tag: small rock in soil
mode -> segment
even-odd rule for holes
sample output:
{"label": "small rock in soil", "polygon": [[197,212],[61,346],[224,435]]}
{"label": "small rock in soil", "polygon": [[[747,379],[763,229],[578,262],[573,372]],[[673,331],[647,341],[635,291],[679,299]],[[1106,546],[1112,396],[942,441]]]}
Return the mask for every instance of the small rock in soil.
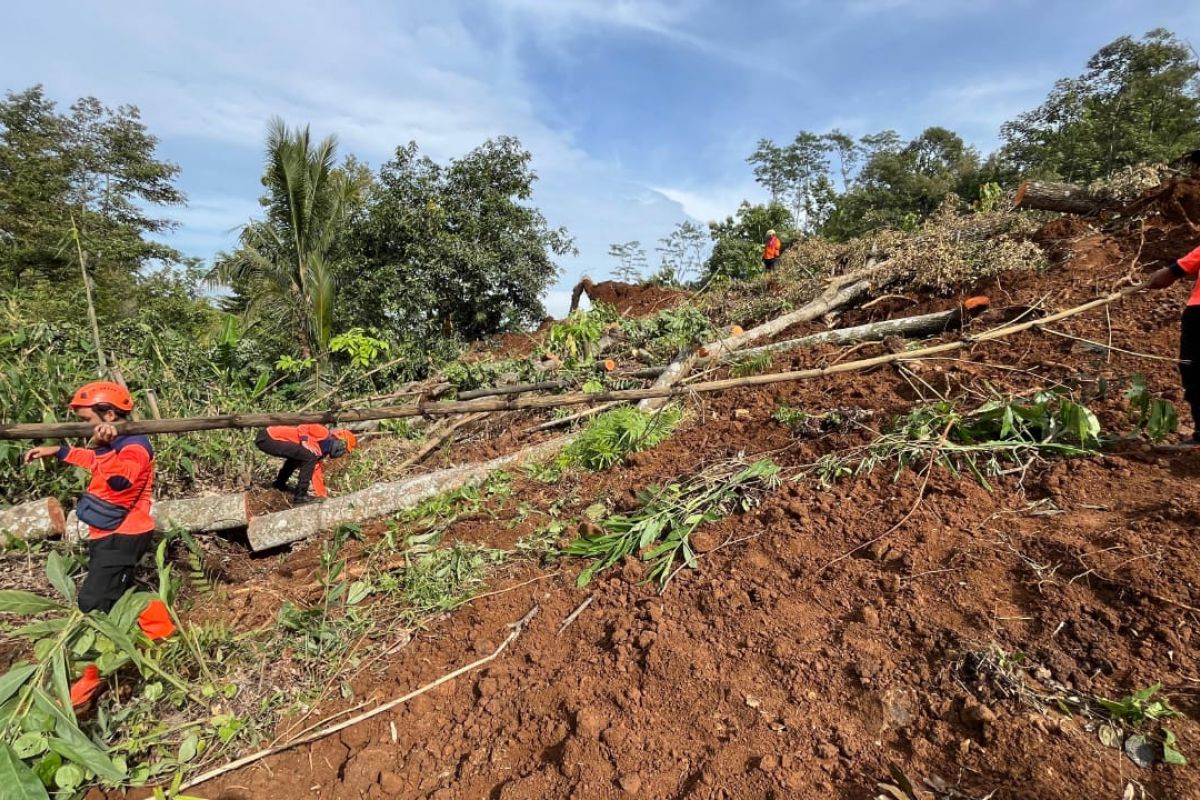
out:
{"label": "small rock in soil", "polygon": [[766,773],[774,772],[779,767],[778,758],[772,754],[768,754],[760,757],[758,764],[760,770]]}
{"label": "small rock in soil", "polygon": [[878,611],[874,608],[870,606],[864,606],[861,611],[861,618],[864,623],[870,627],[877,627],[880,622],[880,616]]}
{"label": "small rock in soil", "polygon": [[581,710],[576,713],[576,729],[581,735],[585,735],[592,738],[598,737],[603,730],[607,727],[607,720],[603,714],[599,710],[589,707]]}
{"label": "small rock in soil", "polygon": [[1139,734],[1129,737],[1125,742],[1124,750],[1127,756],[1139,767],[1146,768],[1151,767],[1157,757],[1157,748],[1143,736]]}
{"label": "small rock in soil", "polygon": [[406,787],[406,783],[398,774],[389,771],[381,774],[379,781],[380,788],[389,796],[400,796],[404,791]]}
{"label": "small rock in soil", "polygon": [[744,421],[751,419],[751,412],[747,409],[743,408],[735,409],[734,416],[735,420]]}
{"label": "small rock in soil", "polygon": [[619,784],[625,792],[632,795],[636,794],[640,791],[642,780],[636,773],[630,773],[620,777]]}

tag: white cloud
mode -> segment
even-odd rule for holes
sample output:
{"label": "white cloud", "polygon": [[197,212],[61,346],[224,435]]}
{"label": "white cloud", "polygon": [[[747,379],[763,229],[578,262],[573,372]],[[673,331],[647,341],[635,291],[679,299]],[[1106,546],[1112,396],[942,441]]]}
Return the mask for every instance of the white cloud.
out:
{"label": "white cloud", "polygon": [[757,202],[761,200],[762,191],[756,184],[746,182],[725,186],[712,186],[700,188],[653,187],[653,191],[682,207],[683,211],[691,218],[705,224],[712,221],[720,221],[735,214],[741,202],[748,199]]}

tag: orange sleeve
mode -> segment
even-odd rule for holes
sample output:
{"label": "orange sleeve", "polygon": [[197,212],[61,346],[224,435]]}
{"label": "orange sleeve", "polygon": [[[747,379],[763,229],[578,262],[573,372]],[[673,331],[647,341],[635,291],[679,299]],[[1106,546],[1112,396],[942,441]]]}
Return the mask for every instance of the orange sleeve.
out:
{"label": "orange sleeve", "polygon": [[94,451],[86,448],[71,447],[69,448],[60,448],[59,457],[65,463],[90,471],[94,471],[97,461],[96,455]]}
{"label": "orange sleeve", "polygon": [[1187,274],[1195,274],[1200,271],[1200,247],[1198,247],[1178,260],[1179,267]]}
{"label": "orange sleeve", "polygon": [[313,471],[311,485],[314,495],[323,498],[328,496],[328,492],[323,475],[323,465],[319,460]]}
{"label": "orange sleeve", "polygon": [[330,433],[327,427],[319,424],[304,424],[297,427],[301,436],[305,436],[317,441],[323,440],[329,437]]}

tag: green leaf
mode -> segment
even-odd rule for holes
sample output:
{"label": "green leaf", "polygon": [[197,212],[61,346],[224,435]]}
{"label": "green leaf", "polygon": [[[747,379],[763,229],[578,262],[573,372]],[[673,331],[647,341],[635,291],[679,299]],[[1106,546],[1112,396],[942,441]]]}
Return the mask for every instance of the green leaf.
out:
{"label": "green leaf", "polygon": [[84,781],[86,776],[83,768],[76,764],[72,763],[67,763],[58,769],[54,778],[55,784],[65,791],[72,791],[81,785]]}
{"label": "green leaf", "polygon": [[178,755],[178,759],[180,763],[188,763],[196,757],[198,749],[199,740],[196,734],[191,734],[184,739],[185,740],[181,743]]}
{"label": "green leaf", "polygon": [[54,777],[58,769],[63,763],[62,757],[58,754],[53,752],[49,752],[40,760],[34,765],[33,770],[44,786],[48,788],[52,786],[54,781]]}
{"label": "green leaf", "polygon": [[66,616],[32,623],[14,631],[13,635],[23,638],[38,638],[60,634],[66,627],[70,621]]}
{"label": "green leaf", "polygon": [[350,585],[346,603],[348,605],[356,605],[371,594],[373,591],[373,587],[369,582],[361,581],[356,581]]}
{"label": "green leaf", "polygon": [[68,603],[73,603],[75,599],[75,585],[69,574],[69,561],[57,551],[52,551],[49,555],[47,562],[47,575],[50,582],[59,592]]}
{"label": "green leaf", "polygon": [[49,667],[51,684],[59,702],[59,706],[67,717],[71,720],[72,724],[78,724],[71,701],[66,658],[64,650],[60,649],[53,655]]}
{"label": "green leaf", "polygon": [[4,703],[13,696],[36,670],[38,665],[21,662],[12,666],[7,673],[0,677],[0,704]]}
{"label": "green leaf", "polygon": [[20,759],[29,759],[44,753],[48,748],[48,737],[42,732],[30,732],[23,734],[16,739],[12,746],[14,752]]}
{"label": "green leaf", "polygon": [[89,739],[63,712],[43,690],[37,689],[34,693],[34,698],[39,708],[53,716],[55,720],[55,736],[49,740],[50,748],[67,759],[82,765],[100,777],[116,783],[124,779],[125,773],[117,768],[109,758],[106,752]]}
{"label": "green leaf", "polygon": [[66,610],[64,606],[47,598],[26,591],[16,590],[0,590],[0,612],[28,615],[44,613],[50,611],[61,611]]}
{"label": "green leaf", "polygon": [[0,743],[0,785],[3,789],[5,800],[49,800],[45,787],[37,776],[24,762],[20,760],[7,744]]}
{"label": "green leaf", "polygon": [[1171,731],[1164,728],[1163,761],[1171,765],[1182,766],[1188,763],[1186,757],[1176,749],[1177,739],[1176,735]]}

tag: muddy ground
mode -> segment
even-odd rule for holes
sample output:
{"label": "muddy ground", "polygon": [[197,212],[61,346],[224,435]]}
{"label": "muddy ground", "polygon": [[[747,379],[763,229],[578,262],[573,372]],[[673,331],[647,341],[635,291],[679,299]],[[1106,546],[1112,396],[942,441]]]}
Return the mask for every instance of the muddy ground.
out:
{"label": "muddy ground", "polygon": [[[879,429],[921,397],[992,386],[1005,393],[1068,385],[1098,414],[1109,436],[1126,436],[1132,429],[1122,391],[1130,374],[1144,374],[1152,391],[1181,402],[1174,362],[1179,313],[1190,286],[1168,291],[1138,296],[1053,326],[1055,330],[1129,353],[1037,330],[937,360],[697,398],[682,429],[661,446],[603,474],[570,477],[553,486],[518,477],[515,494],[486,514],[458,522],[446,536],[508,548],[534,523],[512,524],[518,502],[543,510],[559,500],[568,516],[601,499],[616,510],[633,507],[635,490],[693,472],[714,459],[772,457],[789,478],[755,510],[717,523],[697,536],[701,568],[682,572],[662,592],[642,582],[642,564],[632,559],[580,590],[574,584],[582,562],[516,562],[493,579],[488,595],[442,619],[355,681],[356,702],[396,697],[491,652],[532,608],[538,613],[501,658],[397,709],[325,739],[261,761],[189,792],[209,798],[655,798],[873,798],[895,769],[931,798],[1198,798],[1200,773],[1195,765],[1138,767],[1121,752],[1103,746],[1091,721],[1039,703],[997,677],[986,654],[1019,654],[1030,691],[1119,697],[1156,682],[1185,717],[1171,722],[1185,756],[1200,762],[1200,552],[1195,545],[1200,451],[1122,442],[1093,457],[1043,462],[993,480],[991,492],[966,475],[883,468],[821,488],[805,469],[823,455],[863,445],[875,435],[862,427],[814,437],[800,436],[770,417],[781,403],[815,412],[836,408],[866,409],[865,427]],[[971,324],[979,330],[996,324],[1014,307],[1068,308],[1099,296],[1200,242],[1187,219],[1200,219],[1194,185],[1140,229],[1124,226],[1106,233],[1077,220],[1051,223],[1038,239],[1056,259],[1048,273],[1005,275],[963,293],[990,295],[993,309]],[[208,543],[230,583],[195,609],[197,615],[221,614],[243,629],[271,623],[284,599],[303,599],[315,570],[319,543],[251,560],[236,541]],[[453,461],[521,447],[523,429],[540,419],[526,415],[450,451]],[[946,299],[917,298],[844,314],[838,325],[946,306]],[[774,369],[816,367],[846,358],[844,349],[827,348],[776,357]],[[591,604],[563,631],[564,620],[588,597]],[[861,347],[852,358],[885,352],[880,344]]]}

